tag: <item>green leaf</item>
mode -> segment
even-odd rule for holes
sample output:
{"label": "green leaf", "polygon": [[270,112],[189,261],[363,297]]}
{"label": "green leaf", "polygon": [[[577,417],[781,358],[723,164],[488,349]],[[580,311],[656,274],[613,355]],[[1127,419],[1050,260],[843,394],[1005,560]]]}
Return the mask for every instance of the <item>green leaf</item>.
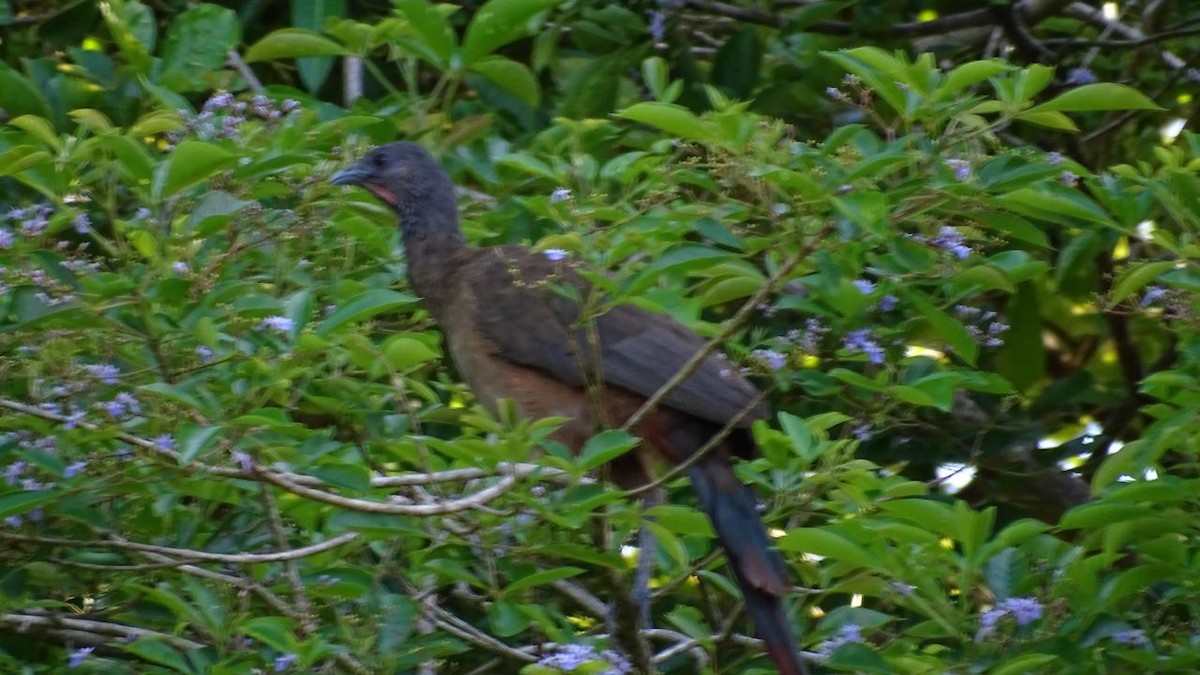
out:
{"label": "green leaf", "polygon": [[523,102],[530,106],[536,106],[540,99],[540,88],[531,70],[523,64],[500,56],[489,56],[474,62],[469,69],[487,78],[517,96]]}
{"label": "green leaf", "polygon": [[944,82],[938,89],[936,98],[943,100],[951,97],[963,89],[984,81],[1002,73],[1012,70],[1012,65],[998,59],[991,59],[983,61],[972,61],[955,67],[945,78]]}
{"label": "green leaf", "polygon": [[1075,122],[1061,112],[1040,110],[1038,111],[1026,111],[1016,115],[1014,118],[1020,121],[1043,127],[1070,132],[1077,132],[1079,129]]}
{"label": "green leaf", "polygon": [[579,461],[581,468],[586,471],[591,470],[626,453],[638,445],[639,439],[626,431],[615,429],[609,429],[600,432],[589,439],[585,444],[580,454]]}
{"label": "green leaf", "polygon": [[308,468],[308,473],[328,484],[340,488],[363,492],[370,490],[370,471],[367,466],[360,463],[340,462],[328,462]]}
{"label": "green leaf", "polygon": [[710,78],[714,84],[735,98],[746,99],[750,97],[759,79],[759,71],[762,58],[762,48],[759,42],[757,28],[750,26],[746,26],[726,39],[714,58]]}
{"label": "green leaf", "polygon": [[1084,529],[1105,527],[1120,523],[1151,516],[1156,513],[1154,508],[1137,504],[1096,502],[1083,505],[1072,509],[1063,516],[1059,524],[1060,529]]}
{"label": "green leaf", "polygon": [[52,490],[26,490],[0,495],[0,518],[21,514],[54,501],[62,497],[64,491],[56,489]]}
{"label": "green leaf", "polygon": [[679,105],[657,102],[641,102],[617,112],[616,116],[652,126],[679,138],[700,142],[715,140],[715,129],[710,123],[698,117],[689,110]]}
{"label": "green leaf", "polygon": [[836,196],[832,199],[834,206],[840,215],[872,234],[880,236],[886,235],[889,224],[889,217],[890,208],[888,198],[884,193],[876,191],[856,191],[846,195]]}
{"label": "green leaf", "polygon": [[858,673],[876,673],[891,674],[896,672],[876,651],[867,645],[860,642],[850,642],[838,646],[833,652],[829,659],[828,664],[830,668]]}
{"label": "green leaf", "polygon": [[995,202],[1019,213],[1045,218],[1049,215],[1065,216],[1099,224],[1112,225],[1111,218],[1096,204],[1082,195],[1073,192],[1070,197],[1063,193],[1042,191],[1031,188],[1023,188],[993,198]]}
{"label": "green leaf", "polygon": [[709,538],[715,537],[715,533],[708,517],[702,512],[696,509],[681,505],[665,504],[653,507],[647,510],[647,515],[672,531],[681,535],[698,536]]}
{"label": "green leaf", "polygon": [[168,382],[152,382],[152,383],[137,387],[139,391],[153,393],[197,411],[203,412],[204,406],[192,393],[185,391],[181,385],[166,383]]}
{"label": "green leaf", "polygon": [[207,3],[202,3],[174,17],[169,23],[168,32],[161,51],[162,67],[157,81],[169,90],[177,92],[193,91],[207,88],[209,84],[204,74],[220,71],[227,60],[229,51],[236,48],[241,40],[241,30],[236,14],[230,9]]}
{"label": "green leaf", "polygon": [[571,566],[564,566],[552,569],[536,572],[525,576],[509,584],[501,593],[505,596],[511,596],[523,590],[537,586],[548,584],[565,579],[577,576],[585,572],[583,568]]}
{"label": "green leaf", "polygon": [[12,117],[29,114],[46,117],[50,114],[49,106],[39,89],[17,71],[5,64],[0,63],[0,106]]}
{"label": "green leaf", "polygon": [[177,443],[181,464],[188,464],[195,460],[200,454],[222,430],[220,426],[213,426],[199,427],[188,423],[182,425],[177,436]]}
{"label": "green leaf", "polygon": [[426,0],[396,0],[395,5],[405,16],[415,31],[425,49],[425,56],[430,63],[440,69],[444,70],[449,68],[455,43],[454,34],[447,19],[436,7]]}
{"label": "green leaf", "polygon": [[1176,261],[1157,261],[1155,262],[1135,262],[1125,267],[1118,277],[1109,296],[1107,306],[1110,310],[1132,294],[1139,291],[1146,286],[1160,279],[1162,275],[1178,266]]}
{"label": "green leaf", "polygon": [[9,120],[8,124],[22,130],[45,145],[55,150],[61,149],[61,143],[51,123],[44,118],[32,115],[23,115]]}
{"label": "green leaf", "polygon": [[385,289],[370,289],[356,296],[349,302],[341,306],[325,319],[315,332],[320,336],[325,336],[339,329],[347,324],[359,322],[374,316],[416,303],[418,299],[411,295]]}
{"label": "green leaf", "polygon": [[[293,27],[308,30],[319,34],[324,28],[325,22],[331,18],[341,18],[346,16],[346,0],[292,0],[291,5]],[[317,93],[326,80],[334,64],[334,59],[327,56],[298,57],[296,65],[305,88],[311,93]]]}
{"label": "green leaf", "polygon": [[182,673],[191,673],[195,672],[182,656],[162,639],[148,638],[141,638],[132,644],[125,646],[124,650],[146,661],[160,665]]}
{"label": "green leaf", "polygon": [[989,672],[993,675],[1023,675],[1027,673],[1042,672],[1050,672],[1057,669],[1048,669],[1049,664],[1059,660],[1058,654],[1028,653],[1016,657],[994,667]]}
{"label": "green leaf", "polygon": [[957,283],[966,284],[973,287],[979,291],[1000,290],[1010,293],[1016,292],[1016,288],[1007,274],[1004,270],[996,266],[983,264],[970,267],[954,275],[953,281]]}
{"label": "green leaf", "polygon": [[826,529],[805,527],[792,530],[785,536],[777,541],[777,547],[781,550],[808,553],[872,569],[878,568],[878,561],[868,551],[844,536]]}
{"label": "green leaf", "polygon": [[251,618],[239,623],[236,630],[240,633],[259,641],[275,650],[286,653],[295,653],[298,645],[293,632],[295,622],[285,617],[267,616]]}
{"label": "green leaf", "polygon": [[905,299],[912,303],[930,324],[935,331],[944,339],[955,352],[969,364],[974,365],[978,355],[979,345],[964,325],[932,304],[927,297],[919,293],[903,293]]}
{"label": "green leaf", "polygon": [[326,56],[347,55],[351,53],[338,43],[307,30],[295,28],[278,29],[265,36],[249,48],[244,56],[244,60],[249,63],[272,60],[313,56]]}
{"label": "green leaf", "polygon": [[156,197],[169,197],[186,187],[190,186],[234,165],[238,160],[238,155],[223,148],[207,142],[189,140],[181,143],[172,151],[168,160],[159,170],[155,178],[154,193]]}
{"label": "green leaf", "polygon": [[1139,91],[1126,85],[1111,83],[1095,83],[1081,86],[1066,92],[1042,104],[1033,107],[1029,112],[1058,111],[1139,110],[1163,110],[1159,106]]}
{"label": "green leaf", "polygon": [[537,15],[550,8],[559,5],[563,0],[489,0],[477,10],[466,30],[461,51],[462,67],[469,67],[482,58],[491,54],[498,48],[534,32],[538,26],[531,24]]}
{"label": "green leaf", "polygon": [[528,628],[529,622],[517,605],[503,600],[492,601],[488,611],[488,618],[491,629],[497,635],[501,637],[511,637],[523,632]]}
{"label": "green leaf", "polygon": [[402,371],[420,364],[435,360],[439,357],[438,353],[430,348],[422,341],[403,335],[396,335],[387,339],[381,347],[381,351],[388,360],[393,368],[398,371]]}

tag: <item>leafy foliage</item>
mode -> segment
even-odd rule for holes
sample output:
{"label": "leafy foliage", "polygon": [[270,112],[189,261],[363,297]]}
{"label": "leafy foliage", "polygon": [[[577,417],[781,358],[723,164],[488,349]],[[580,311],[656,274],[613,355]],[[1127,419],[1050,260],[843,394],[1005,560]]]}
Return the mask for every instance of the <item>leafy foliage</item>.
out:
{"label": "leafy foliage", "polygon": [[[0,69],[0,468],[0,666],[49,673],[67,665],[100,672],[410,672],[431,664],[446,672],[602,672],[626,668],[629,645],[609,633],[607,604],[627,599],[637,556],[653,560],[650,644],[661,672],[752,672],[767,663],[743,633],[736,595],[684,480],[665,477],[666,503],[647,509],[602,481],[602,464],[637,442],[617,429],[600,432],[577,458],[546,439],[561,420],[486,414],[453,375],[436,328],[408,288],[393,215],[367,195],[325,181],[369,146],[406,135],[438,149],[463,192],[464,228],[478,244],[525,242],[578,267],[613,302],[661,310],[711,337],[770,393],[778,423],[754,428],[763,455],[737,468],[764,501],[764,515],[802,591],[790,599],[805,653],[825,670],[878,672],[1189,671],[1197,668],[1197,441],[1191,432],[1200,407],[1196,329],[1200,140],[1189,132],[1159,144],[1155,114],[1176,101],[1144,84],[1068,83],[1060,67],[965,56],[955,65],[815,33],[833,19],[864,27],[901,3],[818,3],[779,26],[751,13],[707,52],[684,48],[685,14],[672,6],[491,0],[474,9],[403,0],[390,9],[329,0],[282,3],[46,3],[41,24],[19,3],[0,0],[0,21],[13,28]],[[1071,145],[1109,112],[1143,122],[1093,156]],[[347,55],[364,65],[356,76],[332,67]],[[642,524],[655,544],[633,549]],[[264,4],[289,9],[260,23]]]}

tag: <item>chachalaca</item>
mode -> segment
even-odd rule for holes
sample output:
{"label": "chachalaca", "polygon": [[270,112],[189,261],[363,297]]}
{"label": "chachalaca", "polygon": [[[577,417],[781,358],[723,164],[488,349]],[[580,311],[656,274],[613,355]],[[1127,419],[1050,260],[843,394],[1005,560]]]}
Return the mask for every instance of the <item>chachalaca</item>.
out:
{"label": "chachalaca", "polygon": [[[513,399],[523,415],[537,418],[560,416],[569,419],[552,436],[576,453],[597,430],[621,426],[705,344],[703,338],[669,317],[622,304],[581,324],[581,302],[593,290],[568,264],[518,246],[483,248],[467,245],[461,232],[453,184],[438,162],[418,144],[402,142],[374,148],[362,161],[333,175],[332,183],[361,185],[393,208],[399,215],[410,283],[442,329],[454,363],[479,400],[493,410],[499,398]],[[720,357],[712,354],[633,429],[643,446],[614,460],[609,469],[614,482],[627,489],[647,483],[656,456],[674,465],[688,459],[732,420],[743,414],[725,440],[685,469],[724,549],[758,634],[781,673],[795,675],[805,673],[782,602],[789,588],[787,573],[762,524],[753,492],[735,477],[730,455],[749,456],[755,449],[748,427],[768,414],[756,388]]]}

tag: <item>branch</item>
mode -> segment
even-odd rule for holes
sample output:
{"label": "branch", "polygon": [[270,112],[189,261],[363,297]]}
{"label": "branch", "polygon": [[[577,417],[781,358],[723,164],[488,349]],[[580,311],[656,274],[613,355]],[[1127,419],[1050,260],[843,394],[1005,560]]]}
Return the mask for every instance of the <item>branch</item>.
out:
{"label": "branch", "polygon": [[0,614],[0,629],[21,634],[32,633],[59,636],[67,629],[71,633],[70,638],[78,642],[91,645],[107,644],[117,640],[130,642],[143,638],[159,640],[177,649],[188,651],[205,649],[208,645],[167,634],[122,624],[50,613],[35,608],[19,612]]}
{"label": "branch", "polygon": [[0,540],[84,549],[89,548],[103,548],[153,553],[194,561],[204,561],[234,564],[254,564],[280,562],[295,560],[334,549],[358,538],[358,533],[345,533],[324,542],[301,548],[278,552],[255,554],[251,553],[235,554],[223,554],[197,550],[157,546],[135,542],[99,540],[87,541],[14,534],[0,532]]}
{"label": "branch", "polygon": [[[1073,2],[1066,9],[1067,15],[1099,27],[1104,28],[1123,35],[1134,40],[1144,40],[1148,37],[1137,28],[1112,20],[1107,19],[1102,12],[1081,2]],[[1164,50],[1160,50],[1160,57],[1164,64],[1174,70],[1183,70],[1188,79],[1194,82],[1200,82],[1200,72],[1194,68],[1189,67],[1185,61],[1171,52]]]}
{"label": "branch", "polygon": [[246,82],[248,87],[256,94],[260,94],[265,90],[262,84],[244,60],[236,50],[231,50],[227,52],[227,61],[228,65],[234,68],[243,78]]}
{"label": "branch", "polygon": [[322,490],[307,487],[292,481],[280,474],[272,472],[264,472],[260,474],[266,481],[278,486],[291,493],[317,501],[352,510],[370,513],[423,516],[447,514],[472,509],[496,498],[513,488],[518,482],[514,475],[506,475],[493,485],[469,496],[450,501],[411,505],[381,502],[345,497]]}

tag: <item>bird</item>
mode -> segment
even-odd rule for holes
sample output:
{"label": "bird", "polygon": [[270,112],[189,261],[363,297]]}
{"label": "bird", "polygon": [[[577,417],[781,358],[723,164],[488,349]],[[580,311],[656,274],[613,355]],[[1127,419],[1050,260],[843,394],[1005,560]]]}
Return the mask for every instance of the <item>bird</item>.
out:
{"label": "bird", "polygon": [[[669,316],[624,303],[596,314],[584,310],[599,293],[567,261],[515,245],[481,247],[469,244],[461,231],[454,184],[440,163],[421,144],[405,141],[374,147],[358,162],[335,173],[329,180],[336,185],[357,185],[373,194],[398,214],[410,285],[440,328],[455,368],[484,406],[495,412],[501,399],[511,399],[523,416],[537,419],[554,416],[567,419],[550,437],[577,453],[595,432],[623,425],[706,344],[704,338]],[[700,506],[709,517],[754,625],[772,661],[783,675],[806,674],[782,599],[791,587],[784,561],[772,545],[752,490],[735,476],[732,457],[752,457],[756,449],[749,429],[753,422],[770,416],[758,389],[722,356],[710,354],[631,430],[642,440],[638,448],[611,461],[608,477],[624,490],[646,485],[658,466],[683,464]],[[692,456],[732,421],[732,427],[725,439],[699,458]]]}

